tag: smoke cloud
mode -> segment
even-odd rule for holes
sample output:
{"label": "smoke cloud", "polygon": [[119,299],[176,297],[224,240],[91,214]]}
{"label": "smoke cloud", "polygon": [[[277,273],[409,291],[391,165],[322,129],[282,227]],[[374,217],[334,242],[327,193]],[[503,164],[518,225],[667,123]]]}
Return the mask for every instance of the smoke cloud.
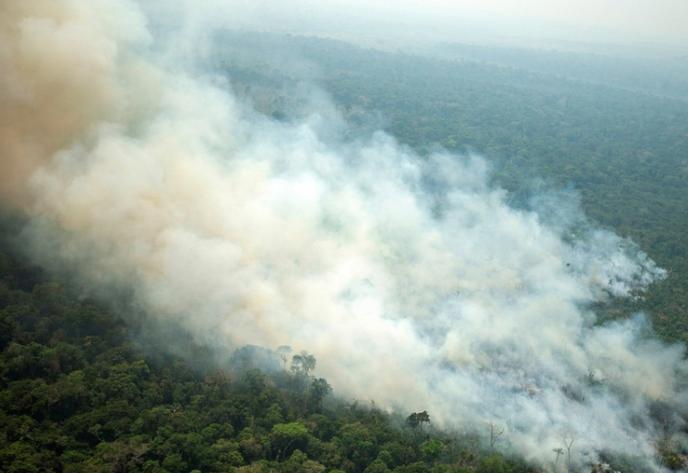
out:
{"label": "smoke cloud", "polygon": [[318,358],[318,370],[344,395],[408,410],[428,409],[438,425],[480,430],[489,422],[505,427],[503,446],[543,464],[550,462],[563,437],[575,438],[574,461],[589,461],[602,450],[653,458],[657,429],[649,411],[657,402],[686,411],[684,347],[668,346],[649,338],[643,316],[598,326],[590,305],[611,296],[632,297],[665,273],[630,242],[589,224],[572,201],[542,198],[528,210],[510,208],[505,191],[489,185],[489,168],[481,158],[436,154],[422,159],[381,132],[353,143],[321,134],[329,119],[315,111],[299,123],[282,123],[260,115],[235,98],[229,85],[214,77],[196,75],[167,56],[158,62],[147,57],[152,39],[138,5],[125,0],[11,0],[0,3],[0,86],[1,194],[5,205],[19,208],[30,216],[34,253],[41,264],[77,268],[84,280],[100,288],[128,286],[151,316],[178,322],[202,342],[231,350],[246,344],[309,350]]}

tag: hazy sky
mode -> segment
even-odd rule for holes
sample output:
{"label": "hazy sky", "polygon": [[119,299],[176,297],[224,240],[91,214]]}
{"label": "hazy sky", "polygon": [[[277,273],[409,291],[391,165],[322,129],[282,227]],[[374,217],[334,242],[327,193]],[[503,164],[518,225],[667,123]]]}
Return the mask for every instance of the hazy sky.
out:
{"label": "hazy sky", "polygon": [[[582,31],[588,30],[595,34],[608,35],[612,37],[616,34],[625,41],[630,38],[654,40],[669,42],[688,42],[688,2],[684,0],[502,0],[426,0],[426,2],[459,14],[462,9],[472,9],[477,12],[494,15],[517,22],[522,19],[540,22],[543,28],[549,23]],[[412,1],[417,5],[423,2]]]}
{"label": "hazy sky", "polygon": [[[414,40],[446,40],[509,41],[556,40],[586,42],[625,43],[653,43],[688,47],[688,0],[682,0],[388,0],[212,0],[201,3],[187,1],[190,15],[202,8],[204,19],[208,9],[217,22],[225,22],[230,26],[250,29],[325,34],[363,39],[380,38]],[[166,8],[177,8],[179,2],[158,2]]]}

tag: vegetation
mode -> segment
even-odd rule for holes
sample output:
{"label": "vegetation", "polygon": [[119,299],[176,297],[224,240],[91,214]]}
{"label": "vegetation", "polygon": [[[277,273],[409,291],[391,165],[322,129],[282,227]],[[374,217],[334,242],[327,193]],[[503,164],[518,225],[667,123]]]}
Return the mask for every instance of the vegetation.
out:
{"label": "vegetation", "polygon": [[251,473],[283,472],[288,473],[356,472],[374,473],[525,472],[534,471],[521,461],[498,454],[475,438],[448,434],[432,429],[428,412],[410,414],[407,421],[369,406],[334,400],[328,382],[311,374],[317,363],[312,354],[294,354],[289,371],[280,366],[269,375],[251,368],[251,349],[239,350],[229,365],[238,367],[232,370],[218,368],[211,352],[177,336],[187,357],[174,356],[148,336],[136,320],[116,315],[92,300],[78,296],[74,289],[48,278],[41,271],[15,256],[6,242],[0,248],[0,462],[0,472],[128,472],[183,473],[191,471]]}

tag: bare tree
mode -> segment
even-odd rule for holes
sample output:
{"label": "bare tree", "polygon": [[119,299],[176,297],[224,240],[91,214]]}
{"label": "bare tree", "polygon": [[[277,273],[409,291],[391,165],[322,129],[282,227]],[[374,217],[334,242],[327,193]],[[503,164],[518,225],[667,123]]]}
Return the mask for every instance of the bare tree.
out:
{"label": "bare tree", "polygon": [[572,447],[575,441],[575,437],[572,432],[567,432],[561,435],[561,439],[563,443],[566,450],[567,462],[567,471],[571,472],[571,459]]}
{"label": "bare tree", "polygon": [[503,427],[497,426],[495,423],[491,422],[489,423],[490,439],[490,447],[493,448],[498,440],[503,434],[505,429]]}
{"label": "bare tree", "polygon": [[311,371],[313,371],[316,365],[316,360],[314,356],[305,351],[303,351],[299,354],[292,356],[291,370],[296,373],[301,373],[307,377],[311,376],[310,375]]}
{"label": "bare tree", "polygon": [[564,449],[559,447],[558,448],[554,448],[553,451],[555,454],[555,462],[554,467],[555,473],[558,469],[558,463],[560,456],[564,454]]}
{"label": "bare tree", "polygon": [[282,361],[283,365],[283,368],[286,372],[287,366],[286,368],[288,359],[289,361],[289,356],[287,356],[291,353],[292,349],[291,347],[286,345],[282,345],[277,348],[277,353],[280,357]]}
{"label": "bare tree", "polygon": [[430,417],[426,410],[417,413],[413,413],[407,417],[406,422],[410,427],[414,429],[418,429],[422,430],[423,423],[430,423]]}

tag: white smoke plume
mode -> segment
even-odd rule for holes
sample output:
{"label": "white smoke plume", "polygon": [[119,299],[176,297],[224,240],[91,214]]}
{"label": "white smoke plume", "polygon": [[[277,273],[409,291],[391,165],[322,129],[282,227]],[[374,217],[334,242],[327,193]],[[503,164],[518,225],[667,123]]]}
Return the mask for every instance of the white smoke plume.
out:
{"label": "white smoke plume", "polygon": [[124,0],[9,0],[0,3],[0,169],[3,203],[31,216],[38,261],[78,268],[84,280],[100,287],[129,285],[152,316],[179,322],[199,340],[229,350],[249,343],[273,348],[285,344],[316,354],[319,371],[344,395],[410,410],[428,409],[439,425],[480,429],[491,422],[505,427],[504,444],[536,462],[549,463],[563,436],[575,439],[575,461],[591,460],[602,450],[652,457],[656,431],[648,410],[657,401],[684,410],[687,401],[682,346],[667,346],[646,337],[642,317],[600,326],[588,306],[609,295],[631,296],[664,274],[635,246],[611,233],[589,227],[576,209],[561,206],[559,219],[507,206],[505,192],[490,186],[488,168],[482,159],[439,154],[422,159],[381,133],[356,144],[319,136],[318,113],[299,123],[277,123],[239,104],[225,83],[201,76],[146,57],[152,38],[138,5]]}

